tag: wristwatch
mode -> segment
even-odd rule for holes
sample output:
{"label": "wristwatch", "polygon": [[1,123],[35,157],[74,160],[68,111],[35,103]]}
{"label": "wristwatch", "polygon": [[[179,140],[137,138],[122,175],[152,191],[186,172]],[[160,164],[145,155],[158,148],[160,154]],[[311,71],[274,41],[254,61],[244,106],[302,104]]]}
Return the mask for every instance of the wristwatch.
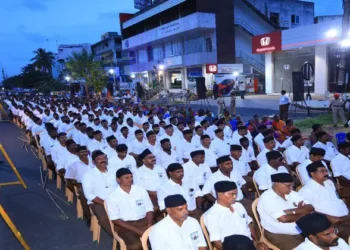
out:
{"label": "wristwatch", "polygon": [[293,213],[295,216],[296,213],[293,209]]}

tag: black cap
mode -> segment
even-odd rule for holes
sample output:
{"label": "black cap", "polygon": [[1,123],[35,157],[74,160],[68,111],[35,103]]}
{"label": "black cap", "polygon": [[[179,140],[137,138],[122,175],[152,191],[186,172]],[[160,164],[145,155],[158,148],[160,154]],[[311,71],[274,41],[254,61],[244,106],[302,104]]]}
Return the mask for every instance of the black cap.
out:
{"label": "black cap", "polygon": [[220,182],[216,182],[214,185],[215,190],[217,193],[222,192],[227,192],[232,190],[237,189],[237,186],[235,182],[227,181],[218,181]]}
{"label": "black cap", "polygon": [[149,150],[149,149],[146,149],[138,156],[139,160],[143,161],[142,160],[148,155],[153,153]]}
{"label": "black cap", "polygon": [[324,156],[326,152],[324,149],[320,148],[312,147],[310,151],[310,155]]}
{"label": "black cap", "polygon": [[270,136],[266,137],[263,139],[264,144],[265,143],[268,143],[272,141],[274,141],[274,137]]}
{"label": "black cap", "polygon": [[78,146],[77,151],[79,152],[84,150],[88,150],[86,146]]}
{"label": "black cap", "polygon": [[324,131],[322,131],[317,133],[316,134],[317,139],[318,139],[328,134]]}
{"label": "black cap", "polygon": [[222,246],[223,244],[223,250],[256,250],[256,249],[252,240],[248,237],[244,235],[240,235],[236,234],[238,235],[233,235],[225,237]]}
{"label": "black cap", "polygon": [[165,207],[168,208],[176,207],[181,206],[186,204],[186,200],[185,199],[182,195],[176,194],[174,195],[170,195],[168,196],[164,199]]}
{"label": "black cap", "polygon": [[117,178],[119,178],[123,176],[128,174],[132,174],[132,173],[129,169],[125,168],[119,168],[121,169],[117,170],[116,175]]}
{"label": "black cap", "polygon": [[293,178],[290,174],[286,173],[276,173],[278,174],[271,175],[271,181],[274,182],[279,182],[277,183],[284,182],[294,182]]}
{"label": "black cap", "polygon": [[265,137],[270,134],[274,132],[273,131],[269,129],[265,131],[261,134]]}
{"label": "black cap", "polygon": [[230,151],[242,151],[242,146],[238,145],[231,145],[230,147]]}
{"label": "black cap", "polygon": [[128,148],[126,144],[119,144],[118,146],[117,144],[116,151],[119,152],[124,152],[128,150]]}
{"label": "black cap", "polygon": [[332,225],[331,223],[325,215],[317,213],[312,213],[304,216],[298,220],[296,222],[297,226],[300,228],[303,233],[304,236],[315,235],[321,232],[325,231],[331,227]]}
{"label": "black cap", "polygon": [[167,169],[168,172],[173,172],[180,169],[183,169],[183,166],[179,163],[173,163],[169,165]]}
{"label": "black cap", "polygon": [[139,129],[135,131],[135,135],[139,134],[143,134],[143,131]]}
{"label": "black cap", "polygon": [[278,151],[272,150],[274,151],[267,152],[266,155],[268,161],[273,160],[274,160],[278,159],[282,157],[281,153]]}
{"label": "black cap", "polygon": [[301,139],[302,137],[300,135],[296,135],[292,137],[291,140],[293,143]]}
{"label": "black cap", "polygon": [[307,166],[307,169],[308,173],[316,172],[317,170],[317,168],[322,167],[324,167],[323,163],[321,162],[323,161],[316,161],[312,163]]}
{"label": "black cap", "polygon": [[205,155],[205,151],[203,150],[197,150],[195,151],[194,151],[190,153],[191,157],[192,158],[198,155]]}
{"label": "black cap", "polygon": [[225,156],[220,157],[216,160],[217,164],[218,165],[225,162],[230,161],[232,162],[231,158],[227,155]]}
{"label": "black cap", "polygon": [[162,145],[167,142],[169,142],[171,141],[167,138],[163,139],[160,141],[161,146]]}
{"label": "black cap", "polygon": [[115,139],[116,141],[116,137],[114,135],[110,135],[112,136],[108,136],[106,139],[108,143],[109,142]]}

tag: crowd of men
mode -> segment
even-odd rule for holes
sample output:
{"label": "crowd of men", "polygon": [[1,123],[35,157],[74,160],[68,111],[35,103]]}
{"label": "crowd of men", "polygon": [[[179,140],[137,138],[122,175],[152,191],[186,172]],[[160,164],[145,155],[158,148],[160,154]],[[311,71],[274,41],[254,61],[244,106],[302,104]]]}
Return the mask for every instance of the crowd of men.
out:
{"label": "crowd of men", "polygon": [[[86,102],[53,98],[29,99],[23,96],[5,100],[14,118],[22,124],[31,138],[37,137],[39,146],[43,148],[48,166],[72,191],[77,188],[88,226],[91,219],[90,208],[102,227],[110,236],[116,231],[130,250],[142,249],[140,238],[147,229],[152,227],[149,238],[151,250],[178,249],[207,249],[209,243],[217,249],[268,249],[268,241],[281,250],[330,249],[349,249],[347,242],[350,235],[350,142],[343,142],[336,146],[332,142],[332,136],[326,133],[320,125],[315,124],[310,138],[305,138],[310,142],[311,148],[305,147],[305,139],[292,120],[282,121],[277,114],[272,120],[265,117],[261,120],[256,116],[245,124],[240,117],[215,117],[208,111],[200,110],[196,113],[181,107],[163,107],[152,105],[129,105],[116,106],[106,100]],[[201,217],[209,236],[209,242],[205,240],[200,223]],[[255,209],[261,217],[256,222]],[[252,201],[260,195],[256,205]],[[262,226],[262,236],[257,224]]]}

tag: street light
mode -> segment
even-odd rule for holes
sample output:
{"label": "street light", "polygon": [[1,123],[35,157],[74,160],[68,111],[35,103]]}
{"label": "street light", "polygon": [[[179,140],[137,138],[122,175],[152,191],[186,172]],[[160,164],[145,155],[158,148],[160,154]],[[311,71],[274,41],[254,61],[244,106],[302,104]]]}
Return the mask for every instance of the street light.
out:
{"label": "street light", "polygon": [[238,71],[234,71],[233,74],[234,78],[235,77],[239,76],[239,72]]}
{"label": "street light", "polygon": [[329,30],[326,34],[326,36],[330,38],[334,38],[337,37],[338,33],[339,32],[335,29],[333,29]]}
{"label": "street light", "polygon": [[131,78],[135,78],[136,77],[135,74],[131,74]]}
{"label": "street light", "polygon": [[158,69],[159,67],[159,70],[164,70],[165,68],[165,66],[163,65],[159,65]]}
{"label": "street light", "polygon": [[66,76],[65,79],[65,80],[69,82],[71,79],[71,77],[70,76]]}
{"label": "street light", "polygon": [[114,74],[115,70],[113,69],[109,69],[109,73],[112,74]]}
{"label": "street light", "polygon": [[345,39],[341,41],[340,44],[342,47],[347,48],[345,47],[350,47],[350,39]]}

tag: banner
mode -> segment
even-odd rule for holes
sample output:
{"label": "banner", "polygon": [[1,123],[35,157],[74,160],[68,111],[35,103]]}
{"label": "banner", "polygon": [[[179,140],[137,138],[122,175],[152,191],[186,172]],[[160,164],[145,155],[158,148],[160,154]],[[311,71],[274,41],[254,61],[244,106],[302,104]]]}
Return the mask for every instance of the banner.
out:
{"label": "banner", "polygon": [[234,76],[231,74],[216,74],[215,77],[215,81],[218,85],[218,89],[220,97],[221,96],[230,96],[231,91],[234,90],[235,84]]}

